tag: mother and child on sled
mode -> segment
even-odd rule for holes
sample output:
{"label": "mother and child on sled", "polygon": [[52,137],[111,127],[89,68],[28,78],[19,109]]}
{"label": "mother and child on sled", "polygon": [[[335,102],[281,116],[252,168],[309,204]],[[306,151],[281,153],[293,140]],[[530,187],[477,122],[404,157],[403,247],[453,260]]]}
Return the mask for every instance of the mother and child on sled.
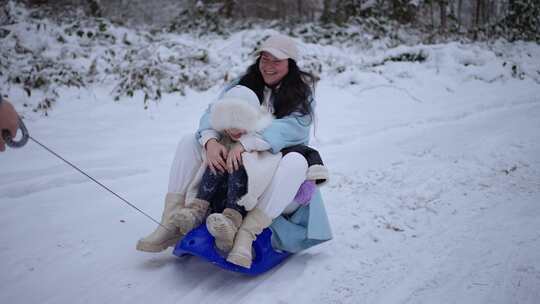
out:
{"label": "mother and child on sled", "polygon": [[313,98],[315,77],[299,68],[297,64],[299,52],[295,41],[289,37],[277,34],[265,40],[258,51],[256,60],[241,77],[229,84],[214,103],[210,105],[201,118],[197,132],[186,136],[179,142],[171,169],[161,224],[149,235],[139,240],[136,247],[139,251],[160,252],[175,244],[186,234],[203,223],[214,238],[216,246],[230,263],[250,269],[253,260],[252,243],[267,226],[272,230],[271,242],[274,249],[294,253],[331,239],[331,231],[321,195],[318,187],[328,180],[328,172],[317,151],[307,146],[314,117],[315,102]]}

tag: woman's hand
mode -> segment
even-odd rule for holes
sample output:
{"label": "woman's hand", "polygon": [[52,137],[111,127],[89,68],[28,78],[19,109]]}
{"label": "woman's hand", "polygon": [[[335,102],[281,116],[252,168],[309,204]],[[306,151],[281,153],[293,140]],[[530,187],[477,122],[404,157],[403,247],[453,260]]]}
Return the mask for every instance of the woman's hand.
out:
{"label": "woman's hand", "polygon": [[242,159],[241,154],[246,151],[242,145],[241,143],[236,143],[231,149],[228,154],[227,159],[227,169],[228,173],[232,173],[235,171],[239,169],[242,164]]}
{"label": "woman's hand", "polygon": [[18,122],[19,118],[12,104],[5,100],[0,102],[0,152],[5,151],[5,143],[1,134],[4,130],[8,130],[13,139],[17,132],[19,123]]}
{"label": "woman's hand", "polygon": [[209,139],[205,145],[206,149],[206,155],[208,166],[213,173],[216,174],[216,170],[223,173],[226,171],[226,163],[228,152],[224,145],[220,144],[216,139]]}

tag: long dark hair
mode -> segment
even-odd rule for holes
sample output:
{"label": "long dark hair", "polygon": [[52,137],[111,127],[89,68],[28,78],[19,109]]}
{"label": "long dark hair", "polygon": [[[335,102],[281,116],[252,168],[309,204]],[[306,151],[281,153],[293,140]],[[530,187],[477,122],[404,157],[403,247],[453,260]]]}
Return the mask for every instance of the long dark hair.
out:
{"label": "long dark hair", "polygon": [[[310,73],[301,70],[293,59],[288,59],[288,72],[281,81],[279,87],[275,93],[274,105],[274,114],[277,119],[297,112],[300,116],[309,115],[312,121],[313,115],[313,110],[311,106],[313,92],[316,80],[315,76]],[[260,57],[250,66],[240,80],[239,84],[247,87],[254,91],[262,104],[263,99],[265,83],[259,68]]]}

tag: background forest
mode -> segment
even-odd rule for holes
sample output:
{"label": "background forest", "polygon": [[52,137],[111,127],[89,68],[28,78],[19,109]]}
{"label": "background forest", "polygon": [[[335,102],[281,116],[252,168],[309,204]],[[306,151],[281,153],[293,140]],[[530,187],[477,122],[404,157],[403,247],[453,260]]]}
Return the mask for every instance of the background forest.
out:
{"label": "background forest", "polygon": [[[236,61],[234,56],[204,42],[228,39],[236,34],[249,33],[243,40],[249,51],[240,57],[252,55],[261,41],[273,30],[287,34],[309,45],[330,46],[355,52],[374,53],[404,45],[409,46],[452,42],[467,43],[481,42],[488,46],[497,41],[540,41],[540,2],[532,0],[315,0],[284,1],[280,0],[209,0],[185,1],[163,0],[148,1],[138,0],[43,0],[0,1],[0,93],[9,98],[11,88],[23,89],[31,100],[26,106],[45,114],[58,98],[58,87],[88,87],[92,84],[112,85],[111,89],[114,101],[142,92],[145,108],[149,100],[160,101],[163,93],[185,93],[185,89],[206,90],[238,76],[245,69],[244,60]],[[336,58],[304,50],[303,67],[320,76],[333,76],[351,68],[359,70],[380,64],[376,62],[365,63],[363,59]],[[421,61],[426,59],[424,53],[407,51],[380,60],[383,61]],[[518,78],[526,68],[511,64],[512,71]],[[39,96],[31,95],[37,91]]]}
{"label": "background forest", "polygon": [[97,0],[28,0],[22,2],[35,6],[51,8],[57,15],[76,8],[80,8],[93,17],[104,17],[119,23],[141,24],[157,26],[168,26],[172,29],[201,28],[210,31],[217,32],[231,30],[230,22],[234,20],[237,26],[246,26],[252,22],[273,21],[273,26],[291,28],[306,22],[342,27],[351,24],[362,24],[376,28],[378,23],[391,24],[395,32],[404,26],[420,30],[427,35],[424,39],[433,39],[432,35],[439,33],[445,37],[457,35],[473,39],[483,39],[504,37],[510,40],[522,39],[527,40],[538,40],[540,27],[540,2],[531,0],[339,0],[227,0],[223,1],[213,0],[158,0],[154,1],[132,0],[113,0],[109,1]]}

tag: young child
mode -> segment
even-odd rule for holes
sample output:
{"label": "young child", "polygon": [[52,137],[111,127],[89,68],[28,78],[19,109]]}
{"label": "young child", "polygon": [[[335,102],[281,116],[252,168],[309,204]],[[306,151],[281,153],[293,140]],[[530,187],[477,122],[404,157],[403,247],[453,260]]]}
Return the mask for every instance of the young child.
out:
{"label": "young child", "polygon": [[[185,234],[200,225],[205,218],[208,231],[214,236],[217,248],[227,253],[232,247],[235,235],[246,213],[246,208],[238,203],[242,198],[245,204],[254,204],[272,178],[273,173],[282,155],[259,151],[243,152],[242,158],[255,165],[251,165],[248,170],[242,165],[231,173],[227,172],[211,171],[204,159],[200,170],[190,185],[186,202],[186,207],[181,209],[172,216],[172,221],[179,229],[181,233]],[[271,123],[273,117],[261,106],[255,93],[246,87],[242,86],[235,86],[225,93],[222,98],[215,102],[210,109],[210,123],[213,129],[218,132],[221,137],[218,141],[229,151],[239,144],[240,137],[263,130]],[[206,218],[208,211],[215,212]]]}

